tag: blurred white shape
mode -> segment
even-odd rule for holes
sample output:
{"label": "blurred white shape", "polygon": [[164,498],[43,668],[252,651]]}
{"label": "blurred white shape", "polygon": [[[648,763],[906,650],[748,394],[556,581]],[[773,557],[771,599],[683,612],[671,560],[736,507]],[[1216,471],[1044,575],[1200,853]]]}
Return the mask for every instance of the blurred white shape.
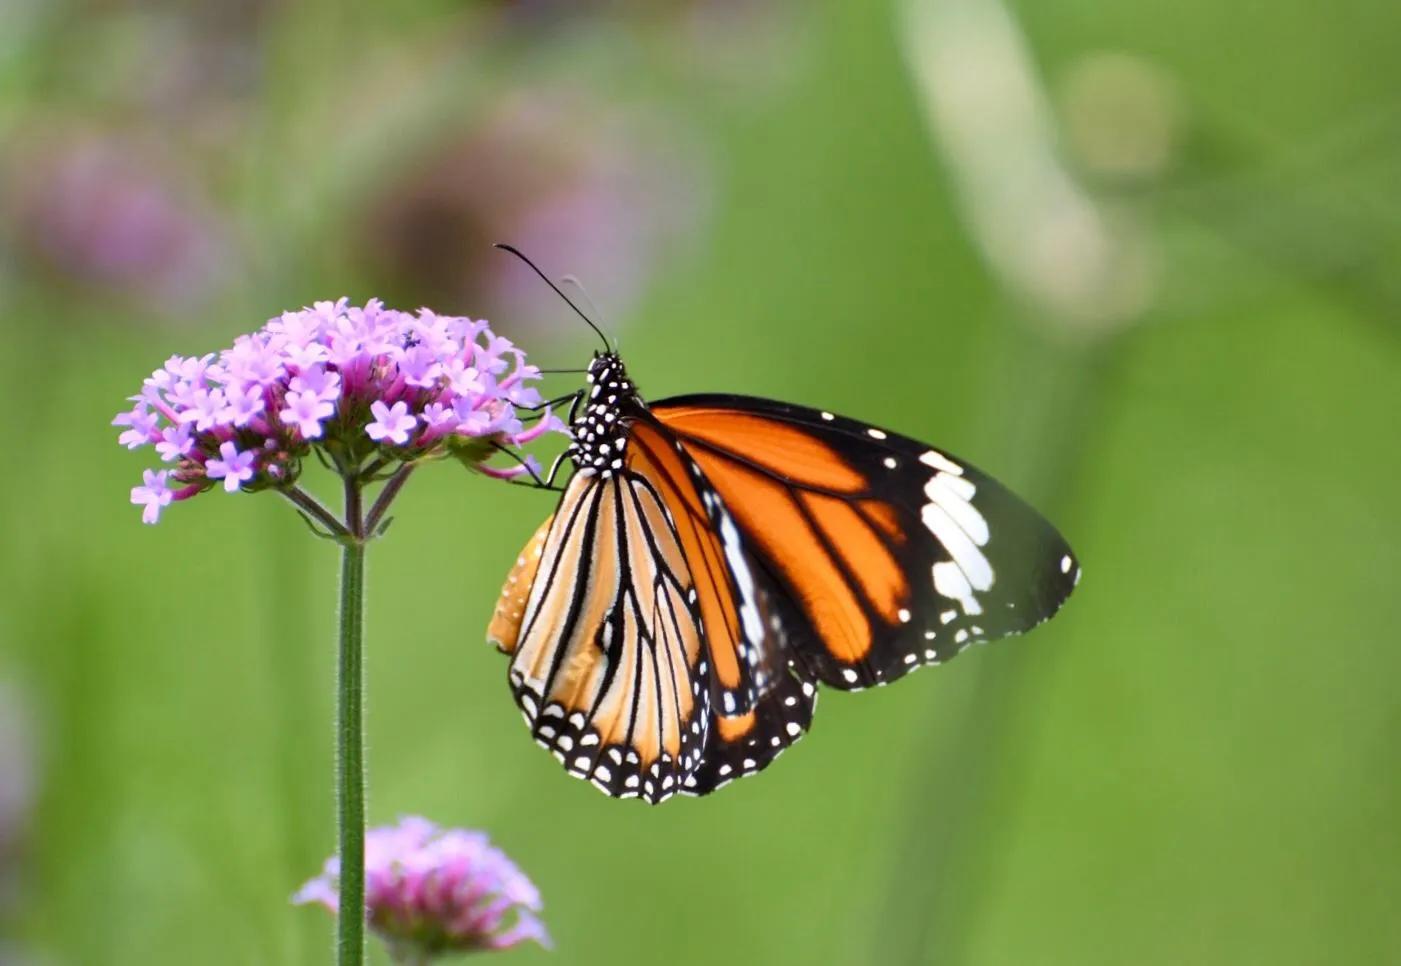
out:
{"label": "blurred white shape", "polygon": [[1156,264],[1143,232],[1127,213],[1107,210],[1078,182],[1057,154],[1059,138],[1055,120],[1016,22],[1000,0],[905,0],[903,42],[931,133],[948,164],[965,221],[994,273],[1040,315],[1071,328],[1104,329],[1137,317],[1152,302]]}
{"label": "blurred white shape", "polygon": [[1178,91],[1171,78],[1143,58],[1119,51],[1097,51],[1081,56],[1069,66],[1057,86],[1057,99],[1067,141],[1077,160],[1094,176],[1138,183],[1161,175],[1171,166],[1177,151],[1183,111]]}

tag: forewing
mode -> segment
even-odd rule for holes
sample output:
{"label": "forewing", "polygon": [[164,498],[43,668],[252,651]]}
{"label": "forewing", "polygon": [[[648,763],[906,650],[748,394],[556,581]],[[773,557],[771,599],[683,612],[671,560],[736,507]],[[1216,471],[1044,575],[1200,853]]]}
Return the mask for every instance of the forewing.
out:
{"label": "forewing", "polygon": [[653,404],[652,413],[676,436],[737,521],[745,547],[794,602],[806,633],[793,633],[795,651],[810,672],[825,683],[848,690],[889,682],[916,668],[948,659],[968,644],[1022,632],[1052,616],[1078,582],[1079,566],[1065,540],[1047,521],[1000,484],[968,463],[918,441],[828,413],[750,397],[689,395]]}

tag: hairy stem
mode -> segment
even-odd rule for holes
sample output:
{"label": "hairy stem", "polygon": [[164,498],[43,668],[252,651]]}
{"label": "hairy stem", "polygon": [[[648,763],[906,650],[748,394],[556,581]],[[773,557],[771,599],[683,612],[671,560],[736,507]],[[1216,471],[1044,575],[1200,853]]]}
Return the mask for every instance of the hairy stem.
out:
{"label": "hairy stem", "polygon": [[365,953],[364,872],[365,796],[363,741],[363,628],[366,549],[359,482],[348,478],[345,487],[346,536],[342,541],[340,597],[337,730],[337,807],[340,869],[339,882],[340,895],[337,936],[338,966],[363,966]]}

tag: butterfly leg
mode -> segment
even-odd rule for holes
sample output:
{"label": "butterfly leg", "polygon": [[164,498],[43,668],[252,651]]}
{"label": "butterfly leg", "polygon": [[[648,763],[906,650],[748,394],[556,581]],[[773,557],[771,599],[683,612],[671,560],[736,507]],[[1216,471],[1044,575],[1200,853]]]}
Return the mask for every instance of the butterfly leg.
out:
{"label": "butterfly leg", "polygon": [[508,455],[525,469],[531,478],[532,482],[527,482],[516,480],[510,481],[511,485],[522,486],[534,489],[541,489],[556,492],[562,492],[564,488],[554,484],[567,453],[560,453],[552,463],[548,475],[542,478],[529,463],[525,458],[512,449],[493,442],[495,449]]}
{"label": "butterfly leg", "polygon": [[523,418],[521,422],[529,422],[543,418],[546,410],[567,401],[571,402],[570,414],[572,419],[578,404],[583,395],[583,390],[577,390],[545,401],[535,406],[522,406],[516,408],[533,414]]}

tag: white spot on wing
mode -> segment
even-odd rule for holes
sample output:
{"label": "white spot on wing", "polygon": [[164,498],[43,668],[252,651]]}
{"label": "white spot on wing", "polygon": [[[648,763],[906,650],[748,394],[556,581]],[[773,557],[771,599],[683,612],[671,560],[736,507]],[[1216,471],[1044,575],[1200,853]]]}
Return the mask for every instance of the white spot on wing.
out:
{"label": "white spot on wing", "polygon": [[[943,507],[933,502],[922,507],[921,518],[925,525],[944,547],[961,573],[964,583],[979,591],[985,591],[991,588],[994,575],[991,565],[978,546]],[[939,590],[945,596],[960,599],[968,595],[952,594]],[[940,586],[937,570],[935,575],[936,589]]]}
{"label": "white spot on wing", "polygon": [[939,472],[925,484],[924,492],[931,502],[944,510],[976,545],[983,546],[989,541],[989,530],[986,520],[976,507],[970,502],[976,493],[976,487],[965,479]]}
{"label": "white spot on wing", "polygon": [[747,562],[742,551],[738,533],[728,513],[721,509],[719,513],[721,544],[728,565],[735,578],[740,600],[740,616],[745,636],[751,643],[763,640],[763,623],[755,603],[755,583]]}
{"label": "white spot on wing", "polygon": [[977,614],[982,612],[981,606],[973,595],[973,589],[967,577],[957,564],[949,561],[935,563],[932,568],[933,583],[937,592],[947,598],[958,600],[967,614]]}
{"label": "white spot on wing", "polygon": [[929,450],[920,457],[920,462],[937,470],[956,475],[962,475],[962,468],[937,451]]}

